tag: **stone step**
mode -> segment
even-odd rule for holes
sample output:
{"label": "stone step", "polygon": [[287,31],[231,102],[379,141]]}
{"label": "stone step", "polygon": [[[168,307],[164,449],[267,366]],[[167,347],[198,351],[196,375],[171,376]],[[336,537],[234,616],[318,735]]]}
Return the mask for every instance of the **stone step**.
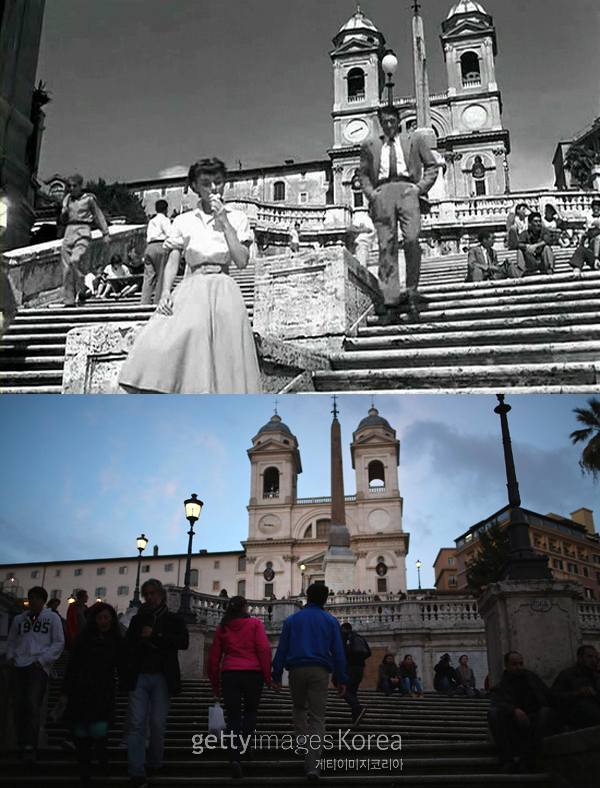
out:
{"label": "stone step", "polygon": [[424,348],[455,347],[492,344],[496,345],[569,342],[592,341],[600,339],[600,321],[596,324],[586,324],[578,326],[539,326],[528,328],[505,328],[464,331],[428,332],[422,331],[413,335],[406,330],[390,335],[383,334],[345,339],[344,350],[350,352],[389,350],[404,348],[420,349]]}
{"label": "stone step", "polygon": [[363,391],[390,390],[405,392],[428,389],[437,393],[462,391],[466,393],[486,391],[492,393],[499,388],[516,388],[531,392],[534,388],[538,393],[582,393],[597,390],[600,383],[600,364],[592,362],[528,364],[449,366],[390,369],[373,369],[318,371],[312,375],[316,391]]}
{"label": "stone step", "polygon": [[64,345],[62,351],[59,355],[44,355],[46,354],[31,355],[27,352],[16,357],[12,355],[0,357],[0,370],[9,370],[13,371],[31,369],[40,371],[45,370],[60,370],[61,377],[64,363]]}
{"label": "stone step", "polygon": [[600,340],[581,340],[535,344],[495,345],[491,344],[471,345],[467,344],[455,347],[432,347],[386,350],[375,350],[365,349],[330,355],[333,370],[352,369],[380,369],[393,368],[447,366],[460,357],[461,365],[488,365],[492,366],[518,364],[554,364],[583,361],[595,362],[600,359]]}

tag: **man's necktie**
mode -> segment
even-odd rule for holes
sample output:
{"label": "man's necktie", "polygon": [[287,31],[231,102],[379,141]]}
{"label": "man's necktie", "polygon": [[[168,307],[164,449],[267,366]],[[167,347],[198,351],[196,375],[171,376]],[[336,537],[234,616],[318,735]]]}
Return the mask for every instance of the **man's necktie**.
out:
{"label": "man's necktie", "polygon": [[395,138],[393,138],[388,141],[390,158],[389,159],[389,178],[392,179],[396,178],[398,174],[397,165],[397,161],[395,143]]}

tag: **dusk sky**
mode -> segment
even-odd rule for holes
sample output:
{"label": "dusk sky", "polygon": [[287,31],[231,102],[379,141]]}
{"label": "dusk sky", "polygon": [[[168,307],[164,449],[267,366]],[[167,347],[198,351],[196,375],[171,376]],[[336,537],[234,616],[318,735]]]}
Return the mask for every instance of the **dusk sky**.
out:
{"label": "dusk sky", "polygon": [[[352,0],[74,0],[47,1],[38,75],[53,95],[47,114],[40,169],[42,177],[79,171],[87,177],[122,181],[156,177],[204,156],[217,155],[234,167],[239,159],[246,167],[325,158],[333,140],[331,116],[333,81],[330,57],[331,39],[357,8]],[[600,114],[600,99],[597,76],[600,71],[600,1],[589,0],[483,0],[484,7],[494,18],[498,38],[497,76],[504,102],[504,123],[511,133],[512,149],[510,160],[513,189],[553,186],[551,162],[556,143],[575,134]],[[399,58],[395,94],[413,94],[410,38],[411,0],[362,0],[360,9],[375,23]],[[422,0],[432,93],[447,89],[440,37],[441,23],[454,3],[450,0]]]}
{"label": "dusk sky", "polygon": [[[0,410],[0,433],[3,437],[3,472],[0,483],[0,563],[136,556],[135,538],[143,531],[149,539],[148,551],[157,543],[161,554],[186,552],[187,540],[183,501],[193,492],[205,503],[196,531],[194,550],[236,550],[247,536],[251,465],[246,452],[253,438],[274,413],[274,396],[85,396],[3,396]],[[507,495],[499,416],[494,413],[496,397],[484,395],[380,395],[375,396],[375,405],[396,431],[401,442],[399,484],[404,501],[403,529],[411,535],[407,571],[409,587],[417,587],[416,559],[422,560],[422,585],[433,586],[432,564],[441,546],[453,546],[454,540],[469,527],[507,505]],[[587,507],[600,517],[599,494],[590,477],[582,477],[578,464],[580,449],[571,445],[568,435],[578,427],[572,408],[587,405],[586,396],[556,395],[508,395],[509,421],[523,507],[545,514],[550,512],[568,517],[576,508]],[[298,481],[298,497],[314,497],[330,495],[330,435],[332,400],[328,394],[279,396],[278,413],[298,439],[303,469]],[[352,434],[371,406],[371,396],[347,393],[339,398],[346,496],[357,491],[349,450]]]}

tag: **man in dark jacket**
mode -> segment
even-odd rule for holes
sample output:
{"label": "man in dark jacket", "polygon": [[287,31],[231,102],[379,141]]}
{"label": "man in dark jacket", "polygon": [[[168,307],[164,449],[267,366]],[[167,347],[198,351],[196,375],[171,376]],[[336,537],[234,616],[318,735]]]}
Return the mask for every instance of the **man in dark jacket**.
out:
{"label": "man in dark jacket", "polygon": [[552,694],[559,705],[565,721],[571,728],[578,729],[592,726],[600,725],[600,674],[598,670],[598,653],[593,646],[582,645],[578,648],[576,665],[564,670],[557,676],[551,689]]}
{"label": "man in dark jacket", "polygon": [[357,696],[359,686],[363,679],[364,675],[365,662],[372,654],[370,647],[364,637],[352,631],[352,625],[348,622],[341,624],[341,632],[346,660],[346,671],[348,678],[344,699],[351,708],[352,718],[352,724],[357,728],[366,712],[366,707],[359,703]]}
{"label": "man in dark jacket", "polygon": [[188,649],[189,637],[185,623],[181,617],[168,611],[166,603],[166,592],[161,582],[151,578],[143,584],[141,592],[145,602],[131,621],[126,636],[127,658],[129,677],[129,696],[130,728],[128,740],[128,754],[131,785],[140,788],[147,786],[145,767],[146,754],[145,737],[146,719],[150,705],[150,739],[148,751],[148,770],[156,773],[162,765],[166,722],[172,696],[181,694],[181,684],[178,651]]}
{"label": "man in dark jacket", "polygon": [[450,695],[454,695],[458,686],[455,677],[455,671],[451,664],[452,661],[449,653],[445,653],[440,657],[440,661],[434,667],[435,676],[434,677],[434,690]]}
{"label": "man in dark jacket", "polygon": [[[538,749],[542,738],[558,731],[558,718],[551,708],[552,703],[550,690],[534,672],[524,669],[523,657],[517,652],[506,653],[504,660],[505,668],[499,683],[490,689],[490,709],[488,713],[488,721],[491,733],[498,749],[500,761],[500,773],[506,774],[521,773],[532,773],[535,769]],[[520,747],[520,761],[515,760]]]}
{"label": "man in dark jacket", "polygon": [[378,683],[377,688],[389,697],[395,690],[401,693],[401,676],[399,668],[395,662],[393,654],[386,654],[383,659],[378,668]]}

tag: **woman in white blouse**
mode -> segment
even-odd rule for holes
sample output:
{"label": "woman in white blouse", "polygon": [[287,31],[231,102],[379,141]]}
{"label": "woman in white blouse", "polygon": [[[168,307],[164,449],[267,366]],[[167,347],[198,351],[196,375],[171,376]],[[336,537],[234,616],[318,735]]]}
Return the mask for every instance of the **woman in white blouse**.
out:
{"label": "woman in white blouse", "polygon": [[[188,185],[200,197],[197,209],[176,216],[164,246],[169,252],[157,311],[137,337],[121,371],[119,382],[127,391],[169,393],[261,393],[260,376],[254,341],[242,295],[237,283],[227,274],[231,261],[240,268],[247,266],[252,235],[246,214],[229,208],[222,200],[226,174],[225,164],[216,158],[197,161],[189,170]],[[171,292],[183,253],[187,265],[186,275],[180,284]]]}

